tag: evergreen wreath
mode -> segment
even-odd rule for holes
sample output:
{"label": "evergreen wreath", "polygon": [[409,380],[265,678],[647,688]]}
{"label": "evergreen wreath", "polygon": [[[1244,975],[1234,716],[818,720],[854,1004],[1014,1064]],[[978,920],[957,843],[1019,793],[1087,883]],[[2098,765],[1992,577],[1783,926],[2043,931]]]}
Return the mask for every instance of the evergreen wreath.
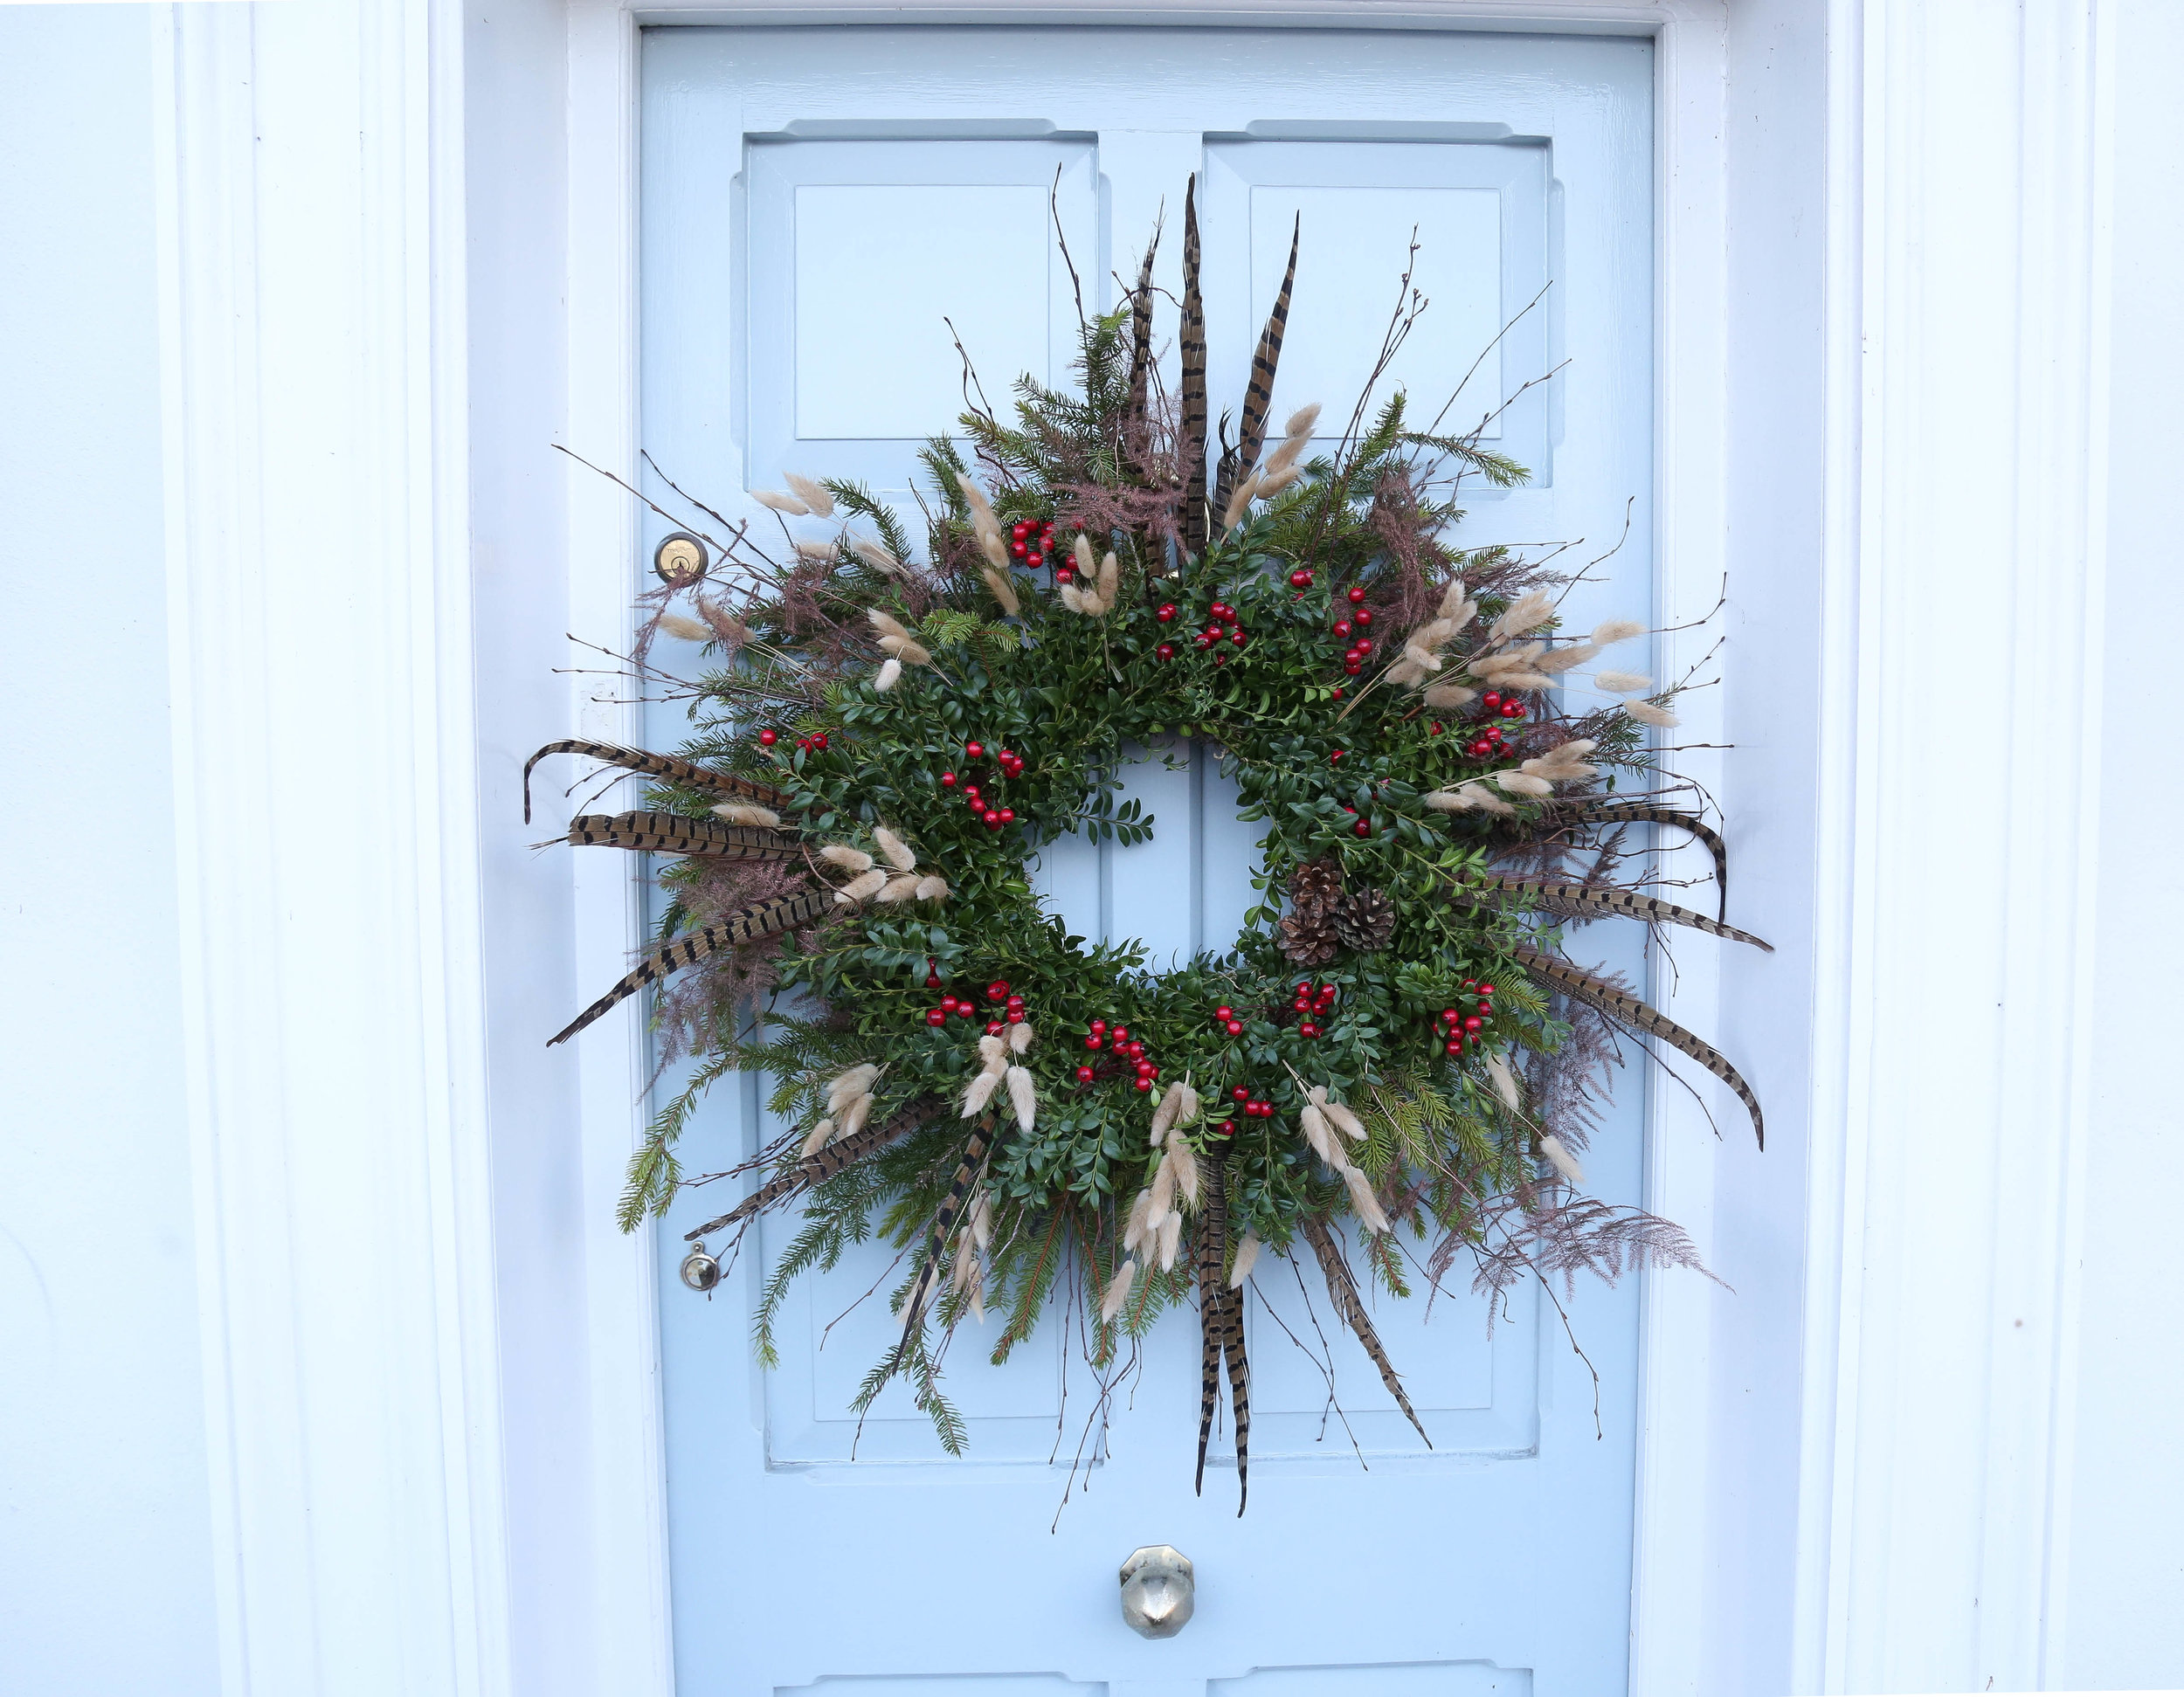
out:
{"label": "evergreen wreath", "polygon": [[[1617,984],[1562,959],[1555,922],[1621,914],[1758,943],[1715,918],[1657,900],[1621,871],[1623,826],[1678,826],[1707,845],[1725,893],[1724,845],[1697,813],[1669,805],[1648,730],[1675,724],[1671,690],[1600,664],[1638,624],[1565,632],[1557,594],[1572,578],[1512,549],[1448,547],[1467,481],[1510,487],[1528,474],[1480,440],[1412,428],[1400,391],[1368,414],[1374,389],[1422,302],[1406,286],[1372,377],[1333,454],[1310,458],[1318,407],[1299,410],[1263,454],[1297,248],[1260,341],[1236,431],[1210,447],[1196,209],[1185,195],[1179,396],[1164,392],[1154,341],[1153,241],[1119,310],[1082,322],[1076,388],[1019,382],[1013,423],[977,404],[960,421],[976,466],[945,437],[923,449],[928,539],[921,563],[895,512],[854,482],[801,479],[754,498],[781,517],[778,548],[694,502],[719,534],[680,533],[662,547],[636,660],[663,628],[719,657],[695,693],[698,735],[673,758],[578,740],[548,746],[652,777],[645,811],[575,818],[568,842],[674,855],[658,943],[555,1043],[655,983],[665,1059],[699,1059],[633,1157],[620,1223],[663,1213],[685,1185],[675,1140],[708,1085],[742,1068],[778,1080],[771,1108],[795,1127],[731,1175],[767,1174],[743,1202],[688,1232],[700,1288],[720,1277],[702,1241],[792,1205],[805,1219],[764,1283],[755,1326],[762,1359],[789,1283],[876,1232],[909,1254],[895,1297],[902,1338],[866,1377],[858,1408],[902,1373],[952,1453],[966,1436],[938,1381],[941,1346],[964,1319],[1003,1311],[995,1362],[1028,1337],[1049,1300],[1082,1300],[1095,1369],[1195,1290],[1203,1335],[1199,1482],[1226,1369],[1242,1504],[1250,1422],[1241,1293],[1262,1252],[1310,1258],[1401,1410],[1419,1425],[1346,1259],[1345,1216],[1374,1280],[1406,1292],[1395,1234],[1416,1233],[1432,1280],[1469,1256],[1476,1287],[1697,1260],[1673,1224],[1579,1194],[1578,1162],[1621,1032],[1668,1043],[1726,1083],[1764,1135],[1759,1101],[1727,1060]],[[1180,738],[1218,750],[1264,841],[1254,906],[1230,950],[1155,972],[1143,948],[1070,936],[1033,891],[1026,857],[1066,832],[1130,844],[1156,824],[1117,796],[1126,749]],[[1604,705],[1569,704],[1580,675]],[[817,541],[790,519],[836,521]]]}

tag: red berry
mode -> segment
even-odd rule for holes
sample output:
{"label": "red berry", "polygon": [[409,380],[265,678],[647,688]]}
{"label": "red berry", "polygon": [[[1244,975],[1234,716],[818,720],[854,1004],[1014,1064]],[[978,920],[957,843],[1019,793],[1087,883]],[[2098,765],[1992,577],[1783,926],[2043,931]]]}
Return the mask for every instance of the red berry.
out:
{"label": "red berry", "polygon": [[812,746],[812,742],[808,737],[799,737],[797,741],[796,747],[799,752],[808,751]]}
{"label": "red berry", "polygon": [[1239,647],[1245,645],[1247,639],[1247,633],[1240,629],[1231,631],[1228,639],[1233,645]]}
{"label": "red berry", "polygon": [[1462,1016],[1454,1009],[1445,1009],[1439,1016],[1440,1022],[1453,1025],[1461,1021]]}
{"label": "red berry", "polygon": [[1354,605],[1362,604],[1365,600],[1366,591],[1360,586],[1352,586],[1347,592],[1347,599]]}
{"label": "red berry", "polygon": [[1298,589],[1309,588],[1313,581],[1313,574],[1307,569],[1300,569],[1290,573],[1288,580],[1291,587]]}
{"label": "red berry", "polygon": [[1093,1068],[1087,1066],[1081,1066],[1075,1069],[1075,1077],[1079,1083],[1089,1083],[1093,1081],[1095,1075]]}
{"label": "red berry", "polygon": [[1130,1037],[1127,1026],[1119,1024],[1113,1026],[1111,1034],[1115,1041],[1119,1044],[1127,1042]]}
{"label": "red berry", "polygon": [[1142,1093],[1149,1093],[1152,1087],[1152,1080],[1147,1077],[1140,1076],[1132,1080],[1134,1090]]}
{"label": "red berry", "polygon": [[1331,752],[1330,755],[1330,764],[1338,762],[1344,756],[1347,750],[1337,749]]}
{"label": "red berry", "polygon": [[1003,1001],[1008,997],[1009,986],[1006,981],[997,980],[990,983],[986,988],[985,993],[988,999],[993,1001]]}
{"label": "red berry", "polygon": [[1504,717],[1515,719],[1524,716],[1526,710],[1522,702],[1506,701],[1501,710]]}
{"label": "red berry", "polygon": [[999,811],[999,817],[1001,824],[1005,825],[1014,823],[1015,816],[1013,809],[1004,807]]}
{"label": "red berry", "polygon": [[1026,563],[1034,569],[1045,565],[1045,555],[1042,552],[1032,551],[1026,556]]}
{"label": "red berry", "polygon": [[929,1025],[936,1027],[944,1024],[947,1017],[945,1011],[939,1008],[929,1009],[925,1015],[925,1021]]}
{"label": "red berry", "polygon": [[999,1035],[1002,1033],[1005,1028],[1002,1023],[999,1021],[989,1021],[985,1028],[987,1035]]}
{"label": "red berry", "polygon": [[1331,699],[1337,700],[1343,699],[1344,692],[1341,686],[1334,686],[1331,690]]}
{"label": "red berry", "polygon": [[1496,988],[1492,983],[1482,982],[1476,985],[1477,993],[1482,997],[1490,997],[1496,993]]}
{"label": "red berry", "polygon": [[981,795],[980,785],[970,784],[964,787],[964,795],[966,800],[975,804],[980,800]]}
{"label": "red berry", "polygon": [[1089,1030],[1095,1033],[1104,1033],[1108,1028],[1108,1022],[1102,1018],[1096,1018],[1090,1023]]}
{"label": "red berry", "polygon": [[1353,616],[1353,624],[1360,630],[1369,627],[1372,623],[1373,616],[1369,610],[1360,608]]}
{"label": "red berry", "polygon": [[1481,699],[1482,706],[1489,709],[1498,709],[1502,703],[1503,696],[1499,691],[1487,691]]}
{"label": "red berry", "polygon": [[1026,1005],[1026,998],[1022,995],[1012,993],[1006,998],[1006,1006],[1012,1010],[1019,1010]]}
{"label": "red berry", "polygon": [[1193,638],[1193,646],[1202,651],[1211,646],[1213,638],[1210,636],[1204,633],[1200,633]]}
{"label": "red berry", "polygon": [[985,752],[983,745],[976,741],[966,744],[965,753],[968,758],[976,759],[981,757]]}
{"label": "red berry", "polygon": [[1075,576],[1074,568],[1068,565],[1061,565],[1055,569],[1054,579],[1058,584],[1073,583]]}
{"label": "red berry", "polygon": [[1100,1050],[1103,1045],[1103,1039],[1099,1036],[1095,1034],[1087,1036],[1083,1041],[1083,1046],[1089,1050]]}
{"label": "red berry", "polygon": [[1243,1024],[1239,1020],[1232,1019],[1224,1023],[1224,1031],[1229,1037],[1237,1037],[1242,1034],[1244,1028]]}
{"label": "red berry", "polygon": [[982,817],[984,824],[991,831],[999,831],[1003,824],[999,811],[989,810],[984,812]]}
{"label": "red berry", "polygon": [[1439,735],[1442,734],[1443,728],[1441,722],[1438,721],[1430,721],[1430,735]]}
{"label": "red berry", "polygon": [[812,740],[813,748],[823,751],[829,747],[827,734],[824,733],[815,734]]}
{"label": "red berry", "polygon": [[1027,544],[1020,535],[1010,543],[1009,551],[1013,557],[1019,560],[1025,559],[1029,552]]}
{"label": "red berry", "polygon": [[1177,615],[1177,609],[1174,604],[1163,604],[1157,609],[1156,617],[1158,622],[1165,623],[1172,622]]}
{"label": "red berry", "polygon": [[1233,1099],[1240,1102],[1248,1103],[1251,1100],[1248,1089],[1244,1086],[1236,1086],[1232,1088],[1231,1095]]}
{"label": "red berry", "polygon": [[778,732],[770,728],[759,731],[758,740],[762,746],[769,748],[775,746],[778,740]]}
{"label": "red berry", "polygon": [[1217,652],[1212,655],[1213,664],[1218,666],[1225,666],[1227,661],[1228,656],[1226,652]]}
{"label": "red berry", "polygon": [[1157,658],[1163,662],[1171,659],[1176,651],[1171,644],[1162,643],[1157,646],[1155,651]]}
{"label": "red berry", "polygon": [[1476,1016],[1464,1018],[1462,1023],[1464,1031],[1468,1033],[1475,1033],[1483,1028],[1484,1020]]}
{"label": "red berry", "polygon": [[1362,668],[1360,665],[1354,660],[1345,661],[1343,669],[1345,675],[1354,677],[1360,674]]}
{"label": "red berry", "polygon": [[1353,626],[1348,619],[1336,621],[1332,627],[1332,634],[1339,638],[1347,639],[1353,635]]}
{"label": "red berry", "polygon": [[1314,1038],[1319,1035],[1319,1027],[1315,1024],[1309,1022],[1300,1023],[1298,1029],[1301,1035],[1306,1038]]}
{"label": "red berry", "polygon": [[1233,1011],[1228,1005],[1220,1005],[1214,1011],[1214,1018],[1218,1021],[1226,1021],[1233,1017]]}
{"label": "red berry", "polygon": [[958,1018],[968,1018],[973,1017],[976,1011],[974,1004],[967,999],[962,999],[958,1001],[956,1011]]}
{"label": "red berry", "polygon": [[1462,1052],[1464,1046],[1462,1039],[1459,1038],[1452,1038],[1444,1044],[1444,1052],[1449,1055],[1459,1055]]}
{"label": "red berry", "polygon": [[1234,1119],[1221,1121],[1214,1128],[1216,1135],[1225,1139],[1234,1137],[1237,1128]]}
{"label": "red berry", "polygon": [[1354,834],[1361,838],[1369,836],[1371,832],[1371,826],[1367,821],[1362,818],[1358,821],[1354,828]]}
{"label": "red berry", "polygon": [[952,1014],[957,1008],[957,998],[952,995],[945,995],[941,998],[940,1006],[943,1012]]}

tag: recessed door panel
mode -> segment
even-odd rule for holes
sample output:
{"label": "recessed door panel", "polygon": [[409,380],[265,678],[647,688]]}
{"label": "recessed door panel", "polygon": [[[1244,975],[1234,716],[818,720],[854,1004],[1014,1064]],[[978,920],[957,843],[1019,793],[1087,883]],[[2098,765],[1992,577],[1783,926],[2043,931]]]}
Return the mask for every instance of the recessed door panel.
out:
{"label": "recessed door panel", "polygon": [[[920,438],[956,428],[969,353],[987,403],[1006,409],[1016,378],[1066,379],[1079,311],[1106,310],[1157,216],[1166,220],[1158,280],[1174,289],[1184,179],[1199,174],[1214,404],[1234,405],[1300,214],[1303,245],[1275,410],[1318,401],[1330,447],[1381,349],[1415,230],[1415,318],[1387,366],[1420,425],[1473,429],[1534,473],[1521,490],[1468,489],[1462,541],[1622,548],[1569,595],[1574,621],[1650,614],[1651,53],[1646,42],[1400,31],[861,28],[651,29],[643,42],[641,321],[644,444],[660,469],[736,520],[778,523],[746,496],[791,472],[862,479],[923,528],[909,488]],[[1255,1389],[1251,1509],[1238,1521],[1229,1432],[1218,1433],[1204,1497],[1191,1491],[1199,1383],[1195,1316],[1174,1314],[1103,1383],[1081,1360],[1081,1312],[1052,1311],[999,1368],[985,1361],[1006,1318],[958,1331],[944,1373],[969,1441],[951,1458],[898,1386],[859,1419],[848,1404],[895,1335],[895,1252],[868,1242],[791,1289],[774,1321],[778,1367],[754,1364],[750,1316],[798,1222],[768,1220],[708,1301],[672,1280],[682,1229],[719,1209],[714,1185],[677,1207],[661,1237],[663,1362],[678,1682],[688,1697],[813,1692],[833,1697],[1590,1697],[1624,1687],[1638,1350],[1635,1289],[1519,1283],[1493,1300],[1474,1293],[1470,1256],[1435,1270],[1414,1238],[1400,1250],[1411,1296],[1367,1299],[1427,1437],[1421,1440],[1327,1303],[1316,1266],[1263,1259],[1247,1308]],[[1137,752],[1124,785],[1155,822],[1151,840],[1128,847],[1065,838],[1040,849],[1036,885],[1076,935],[1142,940],[1156,964],[1227,945],[1253,903],[1257,840],[1212,747],[1177,742]],[[1140,1640],[1120,1616],[1117,1565],[1151,1543],[1171,1543],[1196,1563],[1196,1614],[1175,1638]],[[690,1172],[727,1170],[772,1136],[760,1080],[717,1087],[681,1145]],[[1642,1088],[1628,1074],[1586,1159],[1588,1190],[1611,1202],[1641,1199]],[[684,726],[673,705],[653,710],[652,742],[672,747]],[[1627,938],[1598,945],[1614,969],[1643,964]]]}

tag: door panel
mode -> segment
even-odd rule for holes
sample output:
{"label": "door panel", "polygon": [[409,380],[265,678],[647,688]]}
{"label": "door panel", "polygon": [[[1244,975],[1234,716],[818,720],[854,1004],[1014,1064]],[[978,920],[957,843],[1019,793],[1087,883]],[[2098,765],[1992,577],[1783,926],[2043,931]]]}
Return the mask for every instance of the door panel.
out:
{"label": "door panel", "polygon": [[[1566,356],[1494,422],[1497,444],[1536,473],[1527,489],[1476,493],[1464,540],[1524,542],[1632,540],[1568,604],[1578,622],[1650,612],[1650,51],[1644,43],[1394,32],[758,28],[650,30],[643,49],[641,287],[645,444],[667,473],[739,519],[784,471],[857,476],[905,503],[917,440],[962,407],[953,321],[997,407],[1020,370],[1066,378],[1082,287],[1088,311],[1105,308],[1157,216],[1166,216],[1158,279],[1177,288],[1182,182],[1199,171],[1216,404],[1238,394],[1299,212],[1304,239],[1275,409],[1321,401],[1330,446],[1379,346],[1414,225],[1421,245],[1413,283],[1431,301],[1393,367],[1427,421],[1477,362],[1446,424],[1463,430]],[[1248,1310],[1255,1392],[1252,1507],[1240,1521],[1226,1430],[1201,1499],[1191,1493],[1198,1390],[1195,1318],[1171,1314],[1118,1382],[1102,1390],[1082,1362],[1074,1315],[1056,1314],[998,1368],[970,1325],[953,1342],[945,1382],[968,1422],[968,1452],[950,1459],[897,1387],[860,1424],[847,1404],[892,1336],[893,1252],[871,1245],[796,1286],[778,1320],[778,1368],[753,1365],[748,1315],[797,1222],[765,1221],[711,1302],[674,1282],[681,1228],[719,1208],[708,1190],[677,1208],[662,1238],[662,1341],[678,1681],[690,1697],[812,1691],[833,1697],[1290,1697],[1612,1692],[1624,1685],[1637,1356],[1635,1290],[1520,1288],[1489,1310],[1459,1266],[1441,1292],[1376,1300],[1376,1319],[1433,1442],[1422,1444],[1328,1306],[1316,1269],[1262,1260]],[[1250,905],[1257,842],[1211,748],[1149,748],[1126,775],[1155,831],[1130,849],[1064,839],[1041,852],[1037,885],[1076,935],[1143,940],[1155,963],[1227,946]],[[1119,1618],[1116,1569],[1132,1548],[1170,1542],[1197,1562],[1197,1615],[1174,1640],[1138,1641]],[[691,1172],[729,1168],[766,1135],[761,1080],[718,1090],[683,1142]],[[1642,1091],[1631,1077],[1586,1160],[1592,1190],[1638,1201]],[[1643,958],[1630,940],[1600,943],[1602,964],[1631,971]],[[656,746],[682,734],[672,707],[649,727]],[[1058,217],[1078,275],[1053,249]]]}

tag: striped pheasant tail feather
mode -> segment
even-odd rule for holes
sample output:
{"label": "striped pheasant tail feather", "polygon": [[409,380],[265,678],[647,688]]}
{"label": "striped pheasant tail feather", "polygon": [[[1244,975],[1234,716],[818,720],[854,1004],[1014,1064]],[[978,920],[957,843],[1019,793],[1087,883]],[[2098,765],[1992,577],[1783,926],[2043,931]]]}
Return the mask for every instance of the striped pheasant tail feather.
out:
{"label": "striped pheasant tail feather", "polygon": [[737,776],[719,773],[681,759],[584,739],[568,739],[546,744],[531,756],[523,769],[524,819],[527,824],[531,820],[530,778],[533,769],[543,759],[555,754],[572,754],[594,758],[610,765],[722,794],[739,797],[771,808],[784,805],[788,798],[778,790]]}
{"label": "striped pheasant tail feather", "polygon": [[739,1224],[776,1204],[812,1189],[926,1123],[940,1111],[941,1104],[933,1098],[922,1098],[910,1102],[884,1120],[870,1123],[854,1135],[826,1146],[766,1183],[729,1211],[686,1233],[686,1241],[694,1241]]}
{"label": "striped pheasant tail feather", "polygon": [[1336,1314],[1358,1339],[1378,1369],[1384,1384],[1429,1449],[1433,1446],[1365,1308],[1353,1275],[1325,1220],[1308,1214],[1301,1221],[1302,1229],[1319,1263]]}
{"label": "striped pheasant tail feather", "polygon": [[1301,211],[1296,217],[1285,275],[1254,353],[1252,370],[1240,422],[1240,439],[1234,456],[1223,460],[1221,476],[1210,510],[1225,514],[1236,482],[1256,464],[1262,445],[1291,300],[1301,236]]}
{"label": "striped pheasant tail feather", "polygon": [[1227,1287],[1228,1238],[1224,1154],[1216,1151],[1206,1156],[1196,1248],[1196,1265],[1201,1328],[1201,1412],[1194,1490],[1202,1494],[1204,1472],[1218,1400],[1220,1369],[1226,1363],[1234,1423],[1240,1488],[1239,1516],[1248,1500],[1249,1423],[1248,1363],[1245,1354],[1242,1292]]}
{"label": "striped pheasant tail feather", "polygon": [[893,1359],[897,1366],[906,1356],[941,1280],[946,1247],[991,1145],[991,1125],[983,1122],[973,1128],[949,1191],[933,1221],[925,1254],[903,1307],[904,1331]]}
{"label": "striped pheasant tail feather", "polygon": [[1531,898],[1554,908],[1592,915],[1620,914],[1651,921],[1684,925],[1710,935],[1755,945],[1769,953],[1773,947],[1759,938],[1689,909],[1637,893],[1621,889],[1601,889],[1571,884],[1489,873],[1485,880],[1489,887],[1503,894]]}
{"label": "striped pheasant tail feather", "polygon": [[1712,856],[1717,890],[1717,918],[1725,918],[1727,856],[1724,840],[1697,816],[1681,810],[1661,807],[1644,803],[1591,802],[1577,804],[1566,816],[1584,824],[1652,824],[1684,830],[1703,844]]}
{"label": "striped pheasant tail feather", "polygon": [[1184,290],[1179,337],[1185,478],[1182,535],[1185,551],[1194,555],[1203,552],[1209,535],[1206,462],[1208,407],[1206,333],[1200,281],[1201,255],[1193,175],[1186,187],[1183,269]]}
{"label": "striped pheasant tail feather", "polygon": [[1221,1293],[1223,1310],[1221,1342],[1228,1375],[1240,1489],[1238,1516],[1241,1517],[1248,1503],[1250,1418],[1248,1362],[1246,1357],[1243,1323],[1243,1292],[1240,1289],[1224,1289]]}
{"label": "striped pheasant tail feather", "polygon": [[743,946],[816,921],[828,913],[833,900],[831,891],[821,890],[778,899],[747,908],[695,932],[684,935],[646,956],[609,991],[548,1042],[550,1047],[575,1036],[645,986],[724,949]]}
{"label": "striped pheasant tail feather", "polygon": [[1152,275],[1160,232],[1156,226],[1144,257],[1136,287],[1131,295],[1131,356],[1124,417],[1133,424],[1143,421],[1147,412],[1151,363],[1153,305]]}
{"label": "striped pheasant tail feather", "polygon": [[1612,1019],[1641,1033],[1662,1039],[1707,1069],[1731,1089],[1748,1110],[1759,1147],[1764,1149],[1764,1120],[1759,1100],[1738,1073],[1718,1052],[1635,997],[1562,962],[1517,946],[1510,953],[1525,969],[1563,993],[1593,1008]]}
{"label": "striped pheasant tail feather", "polygon": [[636,811],[614,816],[584,815],[571,820],[567,840],[573,845],[594,845],[734,859],[783,860],[797,859],[800,852],[791,841],[771,830],[735,825],[655,811]]}

